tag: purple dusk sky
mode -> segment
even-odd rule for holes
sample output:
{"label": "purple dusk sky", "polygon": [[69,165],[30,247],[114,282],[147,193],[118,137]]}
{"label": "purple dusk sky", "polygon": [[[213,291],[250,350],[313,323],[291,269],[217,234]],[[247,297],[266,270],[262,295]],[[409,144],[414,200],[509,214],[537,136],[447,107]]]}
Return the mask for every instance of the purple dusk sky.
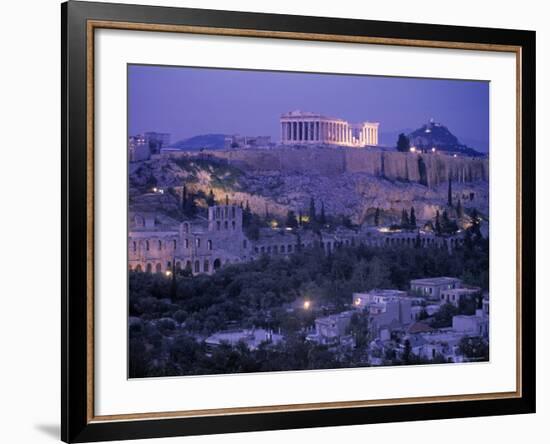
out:
{"label": "purple dusk sky", "polygon": [[367,120],[380,122],[380,133],[416,129],[432,118],[443,124],[464,143],[481,151],[488,150],[489,132],[489,83],[480,81],[447,80],[303,73],[157,66],[129,65],[128,70],[128,124],[129,135],[150,131],[171,133],[172,142],[198,135],[212,133],[254,135],[269,135],[277,142],[280,136],[279,117],[284,112],[295,110],[318,112],[328,116],[343,118],[353,123]]}

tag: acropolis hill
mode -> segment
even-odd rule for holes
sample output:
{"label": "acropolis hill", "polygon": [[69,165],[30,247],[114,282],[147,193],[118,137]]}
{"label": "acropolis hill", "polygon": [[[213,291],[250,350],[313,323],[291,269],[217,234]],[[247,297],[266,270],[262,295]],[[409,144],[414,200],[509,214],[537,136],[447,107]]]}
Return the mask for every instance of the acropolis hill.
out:
{"label": "acropolis hill", "polygon": [[[419,220],[434,219],[436,210],[442,211],[446,207],[449,175],[451,179],[455,201],[461,199],[465,208],[474,208],[488,216],[488,192],[489,158],[473,158],[435,153],[405,153],[367,148],[281,147],[267,149],[233,149],[227,150],[181,151],[155,156],[150,160],[130,165],[130,195],[139,195],[153,179],[158,186],[179,188],[184,181],[189,191],[208,194],[212,188],[217,200],[223,200],[227,195],[232,202],[248,202],[253,212],[264,214],[267,208],[271,214],[284,217],[288,210],[300,211],[306,209],[312,196],[319,202],[323,202],[328,214],[347,214],[356,224],[371,220],[376,208],[380,208],[386,217],[398,219],[403,208],[415,207]],[[170,207],[164,203],[156,209],[162,211]],[[141,197],[132,204],[139,208]],[[151,207],[149,202],[143,208]]]}
{"label": "acropolis hill", "polygon": [[[212,190],[218,201],[228,198],[233,202],[249,202],[251,210],[258,214],[270,213],[284,218],[288,211],[305,211],[311,198],[323,203],[328,214],[349,216],[355,223],[369,222],[378,207],[387,220],[399,219],[403,209],[414,207],[418,218],[422,220],[433,219],[437,210],[445,210],[448,200],[448,184],[451,180],[454,203],[461,200],[465,208],[475,209],[488,217],[489,158],[463,144],[443,125],[432,120],[408,136],[414,146],[405,152],[379,145],[379,123],[367,121],[352,123],[340,118],[328,117],[315,113],[293,111],[280,115],[280,139],[274,143],[269,136],[250,136],[214,134],[198,136],[150,154],[145,160],[130,163],[130,196],[137,196],[132,205],[150,211],[152,202],[140,202],[154,197],[139,197],[154,185],[159,187],[179,189],[184,182],[190,192],[206,195]],[[132,141],[139,142],[154,139],[154,146],[159,145],[168,135],[149,133]],[[157,205],[156,211],[169,211],[169,200],[166,196],[163,203]],[[139,143],[130,149],[143,149]]]}

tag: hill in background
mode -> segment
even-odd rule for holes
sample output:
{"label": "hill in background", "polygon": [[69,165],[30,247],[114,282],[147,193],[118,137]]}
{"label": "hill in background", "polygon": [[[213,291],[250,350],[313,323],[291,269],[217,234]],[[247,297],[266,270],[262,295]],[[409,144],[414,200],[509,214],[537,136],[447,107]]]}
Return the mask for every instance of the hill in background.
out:
{"label": "hill in background", "polygon": [[212,150],[223,149],[224,147],[226,135],[224,134],[207,134],[195,136],[187,139],[178,141],[171,145],[171,148],[177,148],[175,149],[185,150],[198,151],[202,149],[207,149]]}

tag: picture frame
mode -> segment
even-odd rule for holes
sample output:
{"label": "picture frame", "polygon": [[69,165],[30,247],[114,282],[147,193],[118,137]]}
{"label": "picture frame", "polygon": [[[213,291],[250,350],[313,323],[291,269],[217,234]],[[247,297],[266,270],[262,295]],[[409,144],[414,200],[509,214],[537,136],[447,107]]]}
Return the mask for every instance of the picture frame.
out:
{"label": "picture frame", "polygon": [[[526,31],[314,17],[69,1],[61,6],[62,36],[62,127],[62,296],[62,384],[61,439],[66,442],[83,442],[301,428],[530,413],[535,413],[535,164],[535,32]],[[516,253],[507,259],[513,261],[516,273],[515,304],[515,357],[515,391],[424,396],[408,396],[361,400],[338,400],[308,403],[269,404],[250,407],[215,408],[166,411],[139,411],[123,414],[96,414],[98,381],[96,336],[98,311],[94,296],[101,276],[97,276],[95,252],[97,232],[95,206],[99,197],[95,192],[103,176],[96,169],[95,141],[98,133],[95,97],[97,92],[95,33],[101,29],[138,33],[143,40],[152,34],[234,37],[249,39],[274,39],[283,43],[302,42],[321,42],[345,45],[373,45],[378,48],[397,47],[410,49],[463,50],[489,54],[509,53],[515,57],[515,181],[516,214],[509,215],[515,222],[515,231],[510,235],[515,241]]]}

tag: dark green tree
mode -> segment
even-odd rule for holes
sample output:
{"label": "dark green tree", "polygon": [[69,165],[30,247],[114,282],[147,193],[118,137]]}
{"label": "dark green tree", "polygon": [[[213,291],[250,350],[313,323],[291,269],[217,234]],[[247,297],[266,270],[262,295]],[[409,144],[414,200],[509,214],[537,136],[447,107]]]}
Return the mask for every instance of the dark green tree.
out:
{"label": "dark green tree", "polygon": [[444,227],[448,225],[450,221],[449,216],[447,210],[448,209],[444,209],[442,216],[443,225]]}
{"label": "dark green tree", "polygon": [[406,209],[403,208],[402,212],[401,223],[401,227],[403,228],[407,228],[410,226],[410,222],[408,214],[406,210]]}
{"label": "dark green tree", "polygon": [[435,231],[437,235],[441,235],[442,231],[440,220],[440,217],[439,210],[436,211],[435,226]]}
{"label": "dark green tree", "polygon": [[298,226],[298,221],[297,221],[295,212],[293,210],[289,210],[287,213],[286,221],[285,223],[286,227],[291,228],[297,228]]}
{"label": "dark green tree", "polygon": [[406,339],[404,343],[404,349],[402,357],[402,360],[405,365],[407,365],[411,363],[411,345],[409,339]]}
{"label": "dark green tree", "polygon": [[410,143],[409,139],[404,133],[400,133],[398,137],[397,143],[396,147],[399,152],[408,152],[410,149]]}
{"label": "dark green tree", "polygon": [[374,220],[374,224],[375,226],[379,226],[380,224],[380,210],[378,206],[375,211]]}
{"label": "dark green tree", "polygon": [[309,209],[309,213],[310,223],[312,223],[316,221],[316,211],[315,202],[313,197],[311,197],[310,200]]}
{"label": "dark green tree", "polygon": [[181,208],[184,213],[186,210],[188,197],[187,194],[187,189],[185,183],[183,186],[182,193]]}
{"label": "dark green tree", "polygon": [[324,226],[327,222],[325,211],[324,203],[322,200],[321,205],[321,210],[319,218],[319,223]]}
{"label": "dark green tree", "polygon": [[417,224],[417,222],[414,207],[411,207],[410,214],[410,225],[412,228],[416,228]]}
{"label": "dark green tree", "polygon": [[434,318],[431,325],[434,328],[444,328],[452,326],[452,317],[458,315],[458,309],[453,305],[449,303],[444,303],[440,308],[434,315]]}
{"label": "dark green tree", "polygon": [[486,340],[480,337],[463,337],[459,344],[459,349],[462,354],[466,357],[471,359],[482,360],[489,360],[489,348],[488,344]]}
{"label": "dark green tree", "polygon": [[171,289],[170,291],[172,300],[175,300],[177,297],[177,289],[176,272],[175,263],[176,262],[172,261],[171,268]]}
{"label": "dark green tree", "polygon": [[212,189],[211,188],[209,194],[207,197],[206,202],[209,207],[216,205],[215,197]]}
{"label": "dark green tree", "polygon": [[229,198],[227,194],[225,196],[225,205],[228,206],[229,206]]}
{"label": "dark green tree", "polygon": [[451,207],[453,206],[452,199],[452,184],[451,177],[449,174],[448,183],[448,201],[447,203],[449,207]]}

